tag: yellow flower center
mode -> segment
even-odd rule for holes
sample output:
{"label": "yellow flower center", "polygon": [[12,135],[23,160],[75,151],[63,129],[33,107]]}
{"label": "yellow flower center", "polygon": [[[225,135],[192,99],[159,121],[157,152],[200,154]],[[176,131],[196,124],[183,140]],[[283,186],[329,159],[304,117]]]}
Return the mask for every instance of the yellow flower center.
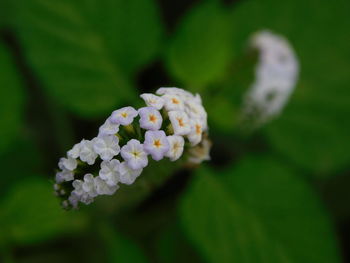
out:
{"label": "yellow flower center", "polygon": [[180,127],[184,127],[185,125],[182,118],[177,118],[178,122]]}
{"label": "yellow flower center", "polygon": [[154,146],[158,148],[162,146],[162,144],[159,139],[158,139],[154,141]]}
{"label": "yellow flower center", "polygon": [[133,150],[132,155],[136,158],[140,156],[140,152],[136,151],[134,151]]}
{"label": "yellow flower center", "polygon": [[154,115],[152,113],[149,117],[150,122],[156,123],[155,122],[157,121],[157,117]]}
{"label": "yellow flower center", "polygon": [[197,133],[198,135],[202,133],[201,126],[202,125],[196,124],[195,127],[196,131],[196,135]]}
{"label": "yellow flower center", "polygon": [[180,147],[180,144],[177,142],[175,142],[173,146],[173,151],[176,152],[177,152]]}
{"label": "yellow flower center", "polygon": [[175,99],[177,98],[172,98],[172,103],[175,104],[179,104],[180,103],[179,100]]}

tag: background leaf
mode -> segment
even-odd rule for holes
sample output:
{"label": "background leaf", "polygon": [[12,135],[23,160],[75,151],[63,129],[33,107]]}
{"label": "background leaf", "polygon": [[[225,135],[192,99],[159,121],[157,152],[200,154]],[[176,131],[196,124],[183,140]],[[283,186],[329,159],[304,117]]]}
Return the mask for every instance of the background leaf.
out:
{"label": "background leaf", "polygon": [[157,250],[158,262],[167,263],[187,262],[191,262],[195,263],[204,262],[199,257],[192,247],[184,234],[182,229],[180,227],[178,222],[171,224],[164,230],[160,236],[157,241]]}
{"label": "background leaf", "polygon": [[[2,190],[0,193],[0,198],[2,198],[11,188],[14,185],[19,181],[29,176],[33,176],[39,174],[43,171],[43,159],[38,149],[37,149],[32,141],[22,139],[18,139],[13,143],[11,144],[11,148],[6,151],[6,153],[0,154],[0,160],[1,174],[0,187]],[[22,165],[17,165],[20,163]]]}
{"label": "background leaf", "polygon": [[346,33],[350,25],[350,18],[348,14],[350,7],[350,1],[338,0],[330,4],[325,1],[294,1],[290,0],[281,2],[270,0],[266,1],[252,0],[239,2],[232,10],[232,20],[234,44],[236,52],[243,49],[252,33],[262,29],[270,29],[279,34],[286,36],[294,48],[300,61],[301,69],[300,80],[295,93],[285,111],[279,119],[267,127],[266,134],[273,147],[281,153],[297,164],[309,170],[313,170],[315,174],[323,174],[343,168],[350,161],[350,157],[347,153],[350,144],[347,138],[350,131],[350,127],[347,117],[350,113],[348,105],[350,94],[348,87],[350,79],[350,52],[346,45],[350,40],[350,35]]}
{"label": "background leaf", "polygon": [[[236,168],[221,172],[203,169],[185,195],[180,211],[183,223],[189,237],[210,262],[340,262],[335,239],[330,223],[324,210],[312,189],[299,178],[282,165],[270,159],[249,158],[241,162]],[[317,253],[310,253],[310,251],[317,251]]]}
{"label": "background leaf", "polygon": [[62,235],[83,227],[85,222],[82,212],[78,215],[73,213],[69,214],[61,208],[58,201],[54,195],[51,183],[43,179],[32,177],[20,182],[15,186],[10,191],[0,204],[0,243],[30,244],[46,240],[58,235]]}
{"label": "background leaf", "polygon": [[[122,72],[122,61],[115,61],[114,40],[123,37],[117,35],[112,38],[111,28],[102,29],[94,24],[94,19],[101,17],[101,13],[96,12],[96,18],[91,18],[87,10],[89,1],[58,1],[31,0],[29,1],[17,0],[15,23],[22,44],[30,64],[36,71],[48,93],[56,99],[59,103],[64,105],[76,113],[85,116],[93,116],[109,113],[117,104],[124,103],[132,98],[134,93],[129,80]],[[120,19],[116,16],[110,17],[112,10],[106,14],[106,19]]]}
{"label": "background leaf", "polygon": [[2,138],[0,141],[0,154],[7,150],[6,149],[10,147],[11,143],[16,139],[20,132],[22,125],[22,119],[24,96],[24,92],[22,88],[21,78],[17,71],[8,49],[0,41],[0,67],[1,71],[0,80],[0,127],[0,138]]}
{"label": "background leaf", "polygon": [[139,247],[135,243],[128,239],[124,237],[119,233],[114,230],[112,226],[107,224],[103,224],[100,229],[101,235],[104,241],[107,254],[108,262],[117,262],[122,263],[127,262],[144,263],[148,262],[148,261]]}
{"label": "background leaf", "polygon": [[110,51],[115,62],[117,62],[123,72],[129,75],[136,73],[140,68],[151,61],[158,52],[162,38],[163,30],[158,8],[153,0],[80,0],[82,8],[86,6],[88,16],[97,30],[102,33],[107,47]]}
{"label": "background leaf", "polygon": [[180,23],[170,44],[165,58],[168,69],[171,74],[184,84],[190,88],[195,89],[202,87],[217,80],[223,75],[228,64],[231,58],[230,35],[230,31],[227,14],[223,8],[216,3],[202,3],[190,10]]}

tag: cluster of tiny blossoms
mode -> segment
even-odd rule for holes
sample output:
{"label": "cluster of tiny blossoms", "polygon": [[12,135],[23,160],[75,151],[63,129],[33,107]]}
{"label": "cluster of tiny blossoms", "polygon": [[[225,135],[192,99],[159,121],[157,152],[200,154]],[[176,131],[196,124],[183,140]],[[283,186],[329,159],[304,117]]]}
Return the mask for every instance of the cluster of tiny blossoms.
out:
{"label": "cluster of tiny blossoms", "polygon": [[279,114],[283,109],[295,87],[298,79],[299,69],[299,64],[296,56],[291,46],[285,38],[265,30],[255,33],[251,40],[251,45],[259,51],[259,60],[255,72],[255,81],[246,95],[245,99],[244,116],[258,115],[256,120],[261,124],[266,122]]}
{"label": "cluster of tiny blossoms", "polygon": [[58,165],[60,170],[56,174],[54,189],[56,193],[62,200],[63,208],[77,208],[79,203],[89,204],[99,195],[111,195],[115,193],[121,184],[132,185],[148,164],[150,157],[157,162],[164,158],[169,158],[172,162],[177,160],[184,154],[184,148],[188,147],[188,162],[199,163],[209,159],[210,142],[207,138],[207,114],[202,104],[199,94],[194,95],[182,89],[176,88],[159,88],[155,94],[145,93],[140,96],[145,102],[147,106],[137,110],[132,107],[125,107],[114,111],[100,128],[97,136],[91,140],[83,140],[79,143],[75,144],[72,149],[68,151],[66,157],[60,159]]}

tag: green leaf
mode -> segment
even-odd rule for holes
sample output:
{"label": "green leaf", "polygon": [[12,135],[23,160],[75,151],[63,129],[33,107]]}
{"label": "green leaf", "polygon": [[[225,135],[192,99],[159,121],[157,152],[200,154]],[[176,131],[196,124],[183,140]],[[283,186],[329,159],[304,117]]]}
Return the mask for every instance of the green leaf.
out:
{"label": "green leaf", "polygon": [[[35,146],[34,142],[32,141],[17,138],[16,142],[11,144],[11,148],[6,151],[6,153],[0,154],[0,160],[1,174],[0,187],[2,190],[0,193],[0,199],[10,190],[11,190],[11,186],[15,184],[19,181],[24,179],[31,175],[42,174],[44,165],[42,158],[39,151]],[[18,165],[19,162],[22,165]]]}
{"label": "green leaf", "polygon": [[227,66],[231,59],[230,34],[229,22],[227,18],[227,14],[223,8],[216,3],[207,2],[209,3],[202,3],[191,10],[183,19],[179,25],[177,30],[170,44],[166,56],[166,64],[170,73],[180,81],[189,86],[189,88],[196,89],[217,81],[225,72]]}
{"label": "green leaf", "polygon": [[[209,262],[309,262],[340,262],[335,236],[325,211],[312,189],[299,177],[280,164],[268,158],[251,158],[243,161],[237,167],[221,172],[206,169],[202,169],[185,195],[180,210],[184,228],[187,232],[189,237]],[[310,253],[310,251],[317,251],[317,253]]]}
{"label": "green leaf", "polygon": [[16,12],[13,21],[19,34],[20,40],[30,64],[40,78],[46,91],[59,102],[78,114],[84,116],[97,116],[106,114],[119,104],[124,104],[134,98],[135,92],[129,82],[131,73],[137,70],[154,56],[159,38],[159,27],[155,8],[150,0],[138,1],[116,1],[106,0],[100,1],[78,0],[55,0],[51,1],[39,0],[15,0],[14,3]]}
{"label": "green leaf", "polygon": [[18,73],[10,54],[6,47],[0,42],[0,104],[0,139],[0,154],[7,150],[15,140],[19,134],[22,124],[22,113],[23,109],[24,93],[22,89],[21,77]]}
{"label": "green leaf", "polygon": [[7,19],[6,20],[6,15],[4,11],[6,6],[7,1],[6,3],[6,1],[1,1],[0,4],[0,29],[2,29],[3,25],[4,27],[5,22]]}
{"label": "green leaf", "polygon": [[53,192],[52,184],[46,180],[32,177],[22,181],[12,188],[5,198],[0,204],[0,243],[7,243],[26,244],[44,241],[54,236],[70,233],[74,230],[77,230],[85,225],[85,221],[81,213],[78,215],[71,212],[64,211],[60,206],[58,201]]}
{"label": "green leaf", "polygon": [[[210,118],[212,129],[221,131],[220,133],[232,134],[237,125],[241,123],[241,115],[242,99],[247,88],[251,83],[254,76],[254,66],[256,63],[256,55],[253,53],[243,52],[240,57],[231,63],[228,73],[225,78],[219,83],[213,85],[201,93],[204,102],[207,106],[206,109]],[[210,107],[210,105],[215,105],[215,107]]]}
{"label": "green leaf", "polygon": [[350,40],[350,34],[344,34],[350,26],[350,18],[348,14],[350,7],[350,2],[345,0],[328,1],[302,0],[273,1],[250,0],[241,2],[232,9],[232,26],[234,26],[233,42],[236,52],[243,49],[252,33],[262,29],[270,29],[287,37],[294,48],[300,61],[301,69],[300,81],[290,102],[285,111],[280,118],[267,127],[266,134],[273,147],[292,161],[300,166],[310,170],[314,170],[317,174],[325,174],[345,167],[350,161],[350,156],[347,152],[350,145],[348,138],[350,131],[350,125],[348,118],[350,111],[349,101],[350,93],[348,86],[350,79],[350,52],[347,44]]}
{"label": "green leaf", "polygon": [[347,222],[350,218],[350,208],[349,204],[350,196],[350,178],[349,174],[344,174],[330,177],[321,184],[319,185],[319,189],[322,194],[322,197],[336,222],[341,225]]}
{"label": "green leaf", "polygon": [[100,233],[103,240],[104,241],[107,254],[108,262],[112,262],[125,263],[129,262],[138,263],[144,263],[148,262],[148,261],[139,247],[135,243],[128,239],[124,237],[119,233],[115,231],[111,225],[106,223],[100,226]]}
{"label": "green leaf", "polygon": [[166,263],[170,263],[187,262],[195,263],[204,262],[199,257],[196,252],[193,248],[184,234],[177,221],[176,224],[172,224],[162,232],[156,243],[157,247],[157,256],[158,262]]}
{"label": "green leaf", "polygon": [[107,48],[110,50],[114,60],[120,65],[123,71],[129,74],[134,74],[143,66],[149,62],[157,54],[162,36],[163,30],[162,23],[155,0],[80,0],[82,6],[86,6],[89,17],[98,30],[104,35]]}

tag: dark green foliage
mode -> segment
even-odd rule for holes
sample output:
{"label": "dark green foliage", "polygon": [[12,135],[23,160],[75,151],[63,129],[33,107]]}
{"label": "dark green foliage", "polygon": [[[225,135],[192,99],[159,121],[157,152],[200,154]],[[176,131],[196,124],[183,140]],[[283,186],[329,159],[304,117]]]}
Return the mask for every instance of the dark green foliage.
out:
{"label": "dark green foliage", "polygon": [[[204,168],[198,171],[200,175],[195,180],[184,196],[181,208],[182,222],[189,236],[210,262],[335,262],[340,262],[332,227],[324,209],[315,195],[314,191],[298,176],[282,165],[272,159],[259,157],[244,159],[237,167],[228,169],[219,173]],[[309,253],[317,249],[319,253]]]}
{"label": "dark green foliage", "polygon": [[[285,0],[203,1],[109,0],[0,0],[0,262],[149,262],[164,263],[181,262],[234,263],[287,262],[342,262],[341,254],[347,256],[345,235],[350,223],[349,195],[350,139],[350,33],[350,1]],[[96,135],[97,129],[111,112],[119,107],[144,105],[138,95],[166,85],[176,86],[200,93],[208,113],[210,135],[213,140],[212,161],[195,171],[181,166],[182,162],[152,161],[134,185],[123,185],[113,197],[107,196],[78,211],[64,212],[53,192],[53,182],[58,160],[73,143]],[[301,72],[297,87],[281,115],[266,125],[254,130],[247,129],[241,119],[243,96],[253,82],[258,55],[246,46],[252,33],[266,28],[287,38],[298,56]]]}
{"label": "dark green foliage", "polygon": [[22,125],[23,109],[24,95],[24,91],[22,86],[21,79],[17,74],[17,70],[7,48],[0,42],[0,67],[1,71],[0,76],[0,97],[1,101],[0,106],[0,137],[2,138],[0,141],[0,153],[2,153],[14,142],[20,131]]}

